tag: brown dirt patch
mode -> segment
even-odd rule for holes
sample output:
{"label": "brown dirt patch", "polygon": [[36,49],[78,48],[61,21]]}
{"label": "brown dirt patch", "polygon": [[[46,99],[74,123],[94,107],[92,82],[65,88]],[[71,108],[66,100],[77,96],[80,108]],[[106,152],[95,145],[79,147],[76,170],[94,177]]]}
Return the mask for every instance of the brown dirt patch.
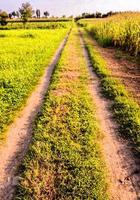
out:
{"label": "brown dirt patch", "polygon": [[62,42],[53,59],[50,65],[46,70],[38,85],[27,101],[26,105],[19,115],[19,116],[15,121],[9,128],[8,132],[7,133],[7,139],[5,144],[1,147],[0,152],[0,200],[9,200],[13,199],[13,195],[15,190],[15,188],[18,182],[19,177],[16,175],[18,167],[21,163],[27,151],[30,141],[31,143],[32,131],[32,123],[34,120],[37,114],[40,110],[40,108],[43,102],[44,97],[49,85],[52,73],[56,64],[67,41],[68,35],[63,42]]}
{"label": "brown dirt patch", "polygon": [[108,177],[110,186],[109,189],[111,200],[136,200],[140,199],[140,158],[134,155],[132,145],[127,141],[119,136],[118,130],[118,126],[113,119],[113,115],[112,115],[110,107],[112,102],[104,98],[101,94],[100,82],[98,78],[94,72],[89,59],[87,51],[85,50],[83,42],[81,38],[81,43],[83,47],[84,51],[84,55],[87,61],[90,77],[89,90],[93,98],[94,103],[96,106],[96,115],[100,125],[100,129],[104,135],[102,146],[103,153],[106,163],[108,170]]}
{"label": "brown dirt patch", "polygon": [[62,76],[65,78],[69,80],[74,80],[78,78],[79,76],[79,72],[73,71],[67,71],[62,73],[64,74]]}
{"label": "brown dirt patch", "polygon": [[94,42],[95,46],[104,59],[106,60],[108,69],[112,72],[112,76],[115,78],[120,79],[122,83],[126,86],[127,90],[131,93],[138,103],[140,104],[140,66],[138,63],[134,63],[127,60],[123,58],[119,59],[116,58],[116,50],[112,48],[104,48],[99,46],[95,40]]}
{"label": "brown dirt patch", "polygon": [[69,89],[65,88],[59,88],[57,89],[52,91],[53,95],[58,96],[60,97],[65,95],[69,93],[70,92]]}

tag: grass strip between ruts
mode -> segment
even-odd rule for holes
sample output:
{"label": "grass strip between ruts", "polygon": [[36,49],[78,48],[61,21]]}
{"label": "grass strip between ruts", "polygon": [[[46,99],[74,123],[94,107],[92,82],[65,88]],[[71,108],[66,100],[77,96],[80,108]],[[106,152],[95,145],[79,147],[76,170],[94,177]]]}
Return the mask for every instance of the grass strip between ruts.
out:
{"label": "grass strip between ruts", "polygon": [[29,200],[34,199],[36,200],[41,199],[46,200],[59,199],[80,200],[85,199],[104,200],[108,199],[105,167],[101,153],[100,145],[99,145],[101,137],[95,115],[96,110],[91,97],[88,86],[90,80],[86,66],[86,62],[84,58],[77,29],[73,28],[72,32],[54,72],[49,89],[46,95],[43,107],[35,122],[32,142],[26,157],[20,169],[21,177],[16,194],[15,199]]}

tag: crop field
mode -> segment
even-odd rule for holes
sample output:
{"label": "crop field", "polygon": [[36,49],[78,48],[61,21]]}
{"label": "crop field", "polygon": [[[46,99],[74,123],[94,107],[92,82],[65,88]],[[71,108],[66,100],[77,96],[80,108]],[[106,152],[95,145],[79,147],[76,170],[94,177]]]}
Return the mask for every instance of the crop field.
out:
{"label": "crop field", "polygon": [[86,26],[86,28],[99,43],[105,47],[108,46],[113,46],[122,48],[122,49],[127,51],[136,56],[140,56],[140,14],[139,12],[137,13],[125,13],[116,15],[108,18],[102,19],[94,19],[80,20],[78,23],[83,26]]}
{"label": "crop field", "polygon": [[0,138],[4,137],[2,133],[7,126],[13,119],[17,110],[24,104],[25,100],[30,93],[33,89],[33,88],[37,83],[44,70],[44,68],[48,65],[52,58],[56,50],[65,36],[69,29],[59,29],[55,30],[16,30],[4,31],[0,32]]}
{"label": "crop field", "polygon": [[[71,27],[72,23],[73,22],[69,21],[67,22],[28,22],[26,25],[26,29],[54,29],[67,28]],[[4,30],[19,29],[24,29],[24,26],[22,22],[18,23],[20,22],[11,22],[13,21],[9,22],[6,26],[0,26],[0,30]]]}
{"label": "crop field", "polygon": [[[114,200],[133,200],[140,199],[140,155],[140,91],[139,87],[140,81],[140,66],[137,60],[140,54],[140,12],[126,12],[118,14],[114,13],[109,17],[97,19],[82,19],[86,13],[83,14],[78,22],[70,21],[44,22],[44,17],[33,16],[32,6],[28,3],[21,5],[27,7],[31,13],[20,12],[20,17],[7,17],[9,21],[7,25],[1,23],[0,28],[0,200]],[[6,23],[6,13],[0,11],[0,20]],[[21,20],[25,23],[12,22],[12,20]],[[117,50],[120,54],[117,58],[116,54]],[[47,12],[43,15],[49,16]]]}

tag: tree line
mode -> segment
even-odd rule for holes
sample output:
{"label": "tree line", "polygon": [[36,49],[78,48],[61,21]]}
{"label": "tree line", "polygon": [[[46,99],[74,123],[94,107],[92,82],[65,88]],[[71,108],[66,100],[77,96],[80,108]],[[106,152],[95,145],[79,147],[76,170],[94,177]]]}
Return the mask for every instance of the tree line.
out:
{"label": "tree line", "polygon": [[[9,22],[7,22],[8,17],[10,19],[14,18],[18,17],[16,18],[21,18],[24,24],[28,21],[28,19],[33,17],[33,16],[37,18],[41,18],[41,13],[40,9],[35,10],[37,11],[33,10],[33,9],[30,3],[26,2],[27,3],[22,3],[22,4],[18,11],[14,11],[10,13],[8,13],[5,11],[0,10],[0,23],[1,25],[5,25]],[[47,18],[50,15],[48,11],[46,11],[42,14]]]}
{"label": "tree line", "polygon": [[106,13],[97,12],[95,13],[84,13],[86,12],[82,13],[82,15],[76,17],[75,20],[77,20],[87,18],[106,18],[111,16],[114,15],[121,13],[123,12],[116,12],[110,11]]}
{"label": "tree line", "polygon": [[[28,19],[34,17],[39,19],[40,17],[41,19],[41,13],[40,9],[34,10],[33,9],[33,8],[29,2],[25,2],[27,3],[22,3],[22,4],[18,11],[14,11],[10,13],[8,13],[5,11],[0,10],[0,24],[2,25],[6,25],[8,23],[7,20],[8,19],[17,18],[21,18],[24,25],[28,22]],[[111,11],[106,13],[105,14],[100,12],[92,13],[82,13],[82,15],[75,17],[75,19],[76,21],[80,19],[87,18],[105,18],[122,12],[115,12]],[[50,15],[48,11],[45,11],[43,14],[44,17],[46,18]],[[63,14],[62,18],[66,18],[65,14],[64,16]],[[70,18],[73,18],[73,16],[70,16]]]}

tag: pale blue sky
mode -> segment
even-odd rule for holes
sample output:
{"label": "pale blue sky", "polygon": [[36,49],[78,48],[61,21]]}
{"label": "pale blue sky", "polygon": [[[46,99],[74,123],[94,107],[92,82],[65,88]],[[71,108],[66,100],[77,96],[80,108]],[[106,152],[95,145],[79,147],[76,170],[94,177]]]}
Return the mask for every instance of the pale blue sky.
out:
{"label": "pale blue sky", "polygon": [[[27,1],[31,3],[34,9],[38,8],[42,10],[43,11],[48,10],[51,15],[60,16],[64,14],[68,15],[76,15],[80,14],[84,12],[95,12],[97,11],[106,12],[111,10],[118,11],[130,10],[135,11],[140,11],[140,0],[28,0]],[[18,10],[19,6],[20,8],[21,3],[26,2],[26,0],[4,0],[0,0],[0,9],[5,10],[6,10],[9,12],[14,10]]]}

